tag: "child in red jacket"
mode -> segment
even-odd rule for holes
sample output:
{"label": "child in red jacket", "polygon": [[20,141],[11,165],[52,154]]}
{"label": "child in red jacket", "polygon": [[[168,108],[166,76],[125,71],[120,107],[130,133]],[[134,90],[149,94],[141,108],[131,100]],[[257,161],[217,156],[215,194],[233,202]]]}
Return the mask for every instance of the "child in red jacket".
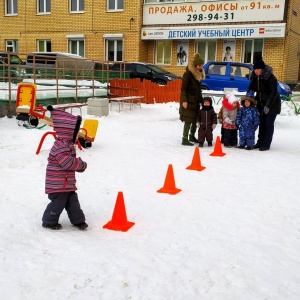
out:
{"label": "child in red jacket", "polygon": [[238,100],[233,93],[227,93],[223,99],[222,103],[223,109],[223,121],[222,125],[223,129],[223,139],[224,147],[237,147],[237,128],[235,124],[236,120],[237,113],[240,107],[239,101]]}
{"label": "child in red jacket", "polygon": [[75,172],[84,172],[87,166],[86,162],[81,159],[76,157],[76,153],[75,144],[80,127],[81,121],[81,116],[75,116],[64,111],[48,106],[48,110],[50,110],[52,115],[54,129],[56,133],[57,138],[50,152],[48,159],[48,164],[46,170],[46,182],[45,191],[50,201],[45,210],[42,220],[43,221],[42,226],[53,230],[61,229],[63,227],[58,222],[63,209],[66,209],[69,219],[73,225],[82,230],[87,228],[88,226],[85,222],[85,217],[80,205],[76,191],[76,183]]}

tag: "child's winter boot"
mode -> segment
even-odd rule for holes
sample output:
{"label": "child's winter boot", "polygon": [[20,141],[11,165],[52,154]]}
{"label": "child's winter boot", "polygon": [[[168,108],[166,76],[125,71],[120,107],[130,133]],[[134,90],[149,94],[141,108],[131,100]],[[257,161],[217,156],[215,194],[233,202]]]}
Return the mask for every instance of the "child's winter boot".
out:
{"label": "child's winter boot", "polygon": [[194,143],[198,143],[198,141],[195,137],[194,135],[189,135],[189,141]]}
{"label": "child's winter boot", "polygon": [[50,225],[44,223],[41,225],[45,228],[53,230],[58,230],[62,228],[62,225],[60,224],[59,223]]}
{"label": "child's winter boot", "polygon": [[88,224],[84,222],[78,224],[74,224],[74,226],[81,230],[85,230],[88,226]]}
{"label": "child's winter boot", "polygon": [[182,138],[182,145],[193,146],[194,144],[189,142],[187,138]]}

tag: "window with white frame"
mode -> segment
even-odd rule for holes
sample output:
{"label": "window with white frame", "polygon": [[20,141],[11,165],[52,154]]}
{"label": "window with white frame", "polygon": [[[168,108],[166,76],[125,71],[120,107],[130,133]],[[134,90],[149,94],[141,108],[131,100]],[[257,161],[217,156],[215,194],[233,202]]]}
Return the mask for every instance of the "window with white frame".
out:
{"label": "window with white frame", "polygon": [[75,54],[79,55],[83,57],[85,56],[85,44],[84,39],[69,39],[69,53]]}
{"label": "window with white frame", "polygon": [[124,0],[107,0],[108,10],[123,10],[124,6]]}
{"label": "window with white frame", "polygon": [[111,61],[123,61],[123,39],[119,38],[117,39],[109,38],[111,39],[106,39],[105,43],[106,45],[106,60]]}
{"label": "window with white frame", "polygon": [[262,56],[263,50],[263,39],[246,39],[244,42],[243,61],[245,63],[253,63],[255,59],[256,56],[258,55]]}
{"label": "window with white frame", "polygon": [[18,0],[5,0],[5,14],[8,15],[14,15],[18,14]]}
{"label": "window with white frame", "polygon": [[6,40],[6,51],[14,52],[18,52],[18,40]]}
{"label": "window with white frame", "polygon": [[217,44],[215,40],[211,40],[207,41],[196,41],[196,52],[200,54],[200,56],[205,62],[210,61],[215,61],[216,59],[216,48]]}
{"label": "window with white frame", "polygon": [[49,40],[38,40],[37,43],[37,51],[40,52],[51,52],[51,41]]}
{"label": "window with white frame", "polygon": [[51,0],[37,0],[37,4],[38,12],[39,14],[50,13],[51,11]]}
{"label": "window with white frame", "polygon": [[73,12],[83,12],[84,10],[84,0],[70,0],[70,11]]}
{"label": "window with white frame", "polygon": [[157,41],[156,44],[156,63],[159,64],[163,64],[170,65],[171,63],[172,55],[172,41],[168,41],[170,40],[166,41]]}

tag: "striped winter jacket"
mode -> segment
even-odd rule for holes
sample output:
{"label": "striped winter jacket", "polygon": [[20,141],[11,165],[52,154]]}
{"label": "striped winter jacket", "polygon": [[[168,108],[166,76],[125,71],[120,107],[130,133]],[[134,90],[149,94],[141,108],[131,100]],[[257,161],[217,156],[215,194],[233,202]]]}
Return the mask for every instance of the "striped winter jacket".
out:
{"label": "striped winter jacket", "polygon": [[50,110],[52,114],[53,123],[57,138],[50,152],[48,159],[48,164],[46,170],[46,176],[45,193],[47,194],[67,192],[76,191],[76,184],[75,171],[84,171],[84,163],[81,158],[76,158],[75,142],[81,123],[81,117],[73,115],[61,110],[55,109],[51,106],[48,106],[48,110]]}

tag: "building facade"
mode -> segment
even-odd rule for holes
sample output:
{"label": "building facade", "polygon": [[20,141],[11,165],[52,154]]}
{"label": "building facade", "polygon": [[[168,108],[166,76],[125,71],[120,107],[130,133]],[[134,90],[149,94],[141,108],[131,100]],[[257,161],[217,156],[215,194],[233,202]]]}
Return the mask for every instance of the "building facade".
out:
{"label": "building facade", "polygon": [[29,52],[38,51],[67,52],[74,53],[90,59],[116,61],[142,61],[156,64],[178,75],[182,75],[189,60],[195,52],[199,52],[205,61],[212,60],[231,60],[248,63],[252,63],[257,55],[261,55],[267,64],[271,65],[277,78],[286,82],[299,82],[300,42],[300,0],[211,0],[207,1],[163,0],[69,0],[65,1],[37,0],[5,0],[0,2],[0,50],[14,51],[24,55]]}

